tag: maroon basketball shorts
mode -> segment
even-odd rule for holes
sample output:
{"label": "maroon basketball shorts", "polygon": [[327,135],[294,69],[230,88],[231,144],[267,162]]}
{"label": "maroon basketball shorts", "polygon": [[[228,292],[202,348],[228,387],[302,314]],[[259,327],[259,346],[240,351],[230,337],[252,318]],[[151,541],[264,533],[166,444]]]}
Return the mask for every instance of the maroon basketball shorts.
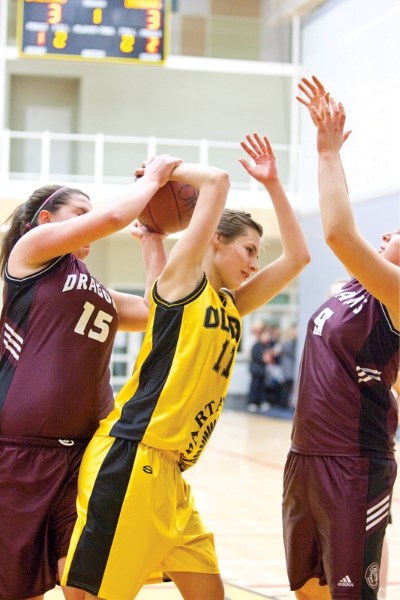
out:
{"label": "maroon basketball shorts", "polygon": [[283,517],[284,540],[288,575],[292,591],[299,589],[311,578],[318,578],[322,586],[328,583],[332,599],[376,600],[379,586],[379,574],[382,546],[389,515],[392,491],[396,475],[396,463],[394,459],[371,457],[314,456],[289,452],[284,472]]}
{"label": "maroon basketball shorts", "polygon": [[55,586],[57,579],[57,561],[66,555],[72,530],[76,519],[76,501],[78,472],[81,459],[86,443],[40,438],[14,438],[0,436],[0,600],[18,600],[43,594]]}

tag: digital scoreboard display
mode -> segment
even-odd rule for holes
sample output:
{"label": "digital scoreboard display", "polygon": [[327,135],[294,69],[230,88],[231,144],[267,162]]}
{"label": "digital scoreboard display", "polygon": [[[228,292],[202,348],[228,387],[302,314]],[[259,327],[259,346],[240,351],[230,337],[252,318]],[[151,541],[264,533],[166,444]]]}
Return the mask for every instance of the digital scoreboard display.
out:
{"label": "digital scoreboard display", "polygon": [[31,58],[43,58],[111,62],[134,62],[156,64],[164,63],[166,56],[166,6],[170,0],[19,0],[18,27],[19,55]]}

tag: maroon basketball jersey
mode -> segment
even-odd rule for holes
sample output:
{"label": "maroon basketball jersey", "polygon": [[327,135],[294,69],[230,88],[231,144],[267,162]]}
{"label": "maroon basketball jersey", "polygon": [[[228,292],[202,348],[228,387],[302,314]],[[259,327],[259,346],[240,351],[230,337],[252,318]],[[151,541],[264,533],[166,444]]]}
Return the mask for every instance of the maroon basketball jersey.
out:
{"label": "maroon basketball jersey", "polygon": [[394,439],[398,421],[397,405],[391,389],[396,379],[399,367],[399,351],[400,333],[393,327],[385,307],[353,278],[342,290],[326,301],[310,319],[300,366],[297,401],[292,433],[292,451],[309,454],[354,456],[373,455],[393,457]]}
{"label": "maroon basketball jersey", "polygon": [[113,402],[109,366],[113,343],[118,324],[116,307],[109,293],[89,272],[83,262],[69,254],[55,260],[50,266],[38,273],[22,279],[15,279],[5,272],[4,301],[0,324],[1,347],[0,352],[0,434],[10,436],[24,436],[77,439],[89,438],[97,428],[99,419],[103,418],[112,407]]}

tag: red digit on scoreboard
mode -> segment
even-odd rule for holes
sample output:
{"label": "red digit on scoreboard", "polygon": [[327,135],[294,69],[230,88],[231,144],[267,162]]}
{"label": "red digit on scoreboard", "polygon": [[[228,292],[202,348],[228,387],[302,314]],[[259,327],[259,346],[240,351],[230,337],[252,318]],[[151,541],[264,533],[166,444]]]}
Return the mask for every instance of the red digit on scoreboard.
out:
{"label": "red digit on scoreboard", "polygon": [[145,48],[147,53],[156,53],[159,51],[160,45],[160,39],[156,37],[151,37],[147,39],[146,47]]}
{"label": "red digit on scoreboard", "polygon": [[44,31],[39,31],[37,34],[36,40],[36,44],[39,46],[45,46],[46,44],[46,32]]}

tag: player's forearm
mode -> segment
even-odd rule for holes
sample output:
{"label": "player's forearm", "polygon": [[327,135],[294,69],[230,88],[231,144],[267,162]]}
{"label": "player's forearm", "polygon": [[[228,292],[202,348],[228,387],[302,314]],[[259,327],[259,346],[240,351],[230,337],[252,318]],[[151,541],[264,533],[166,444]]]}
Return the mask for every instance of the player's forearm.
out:
{"label": "player's forearm", "polygon": [[191,163],[183,163],[175,168],[170,178],[173,181],[179,181],[188,183],[197,189],[199,189],[205,185],[218,185],[223,180],[229,180],[227,173],[219,168],[207,165]]}
{"label": "player's forearm", "polygon": [[298,263],[302,267],[311,260],[304,235],[301,227],[279,178],[268,184],[267,190],[273,203],[280,233],[283,254],[291,257],[294,263]]}
{"label": "player's forearm", "polygon": [[142,239],[142,251],[145,273],[145,291],[144,298],[147,305],[149,305],[150,294],[153,284],[162,271],[167,261],[167,257],[164,245],[161,236],[157,237],[153,236],[149,236]]}
{"label": "player's forearm", "polygon": [[319,199],[323,228],[326,241],[330,245],[335,245],[338,241],[342,240],[352,234],[355,229],[354,219],[348,195],[347,184],[345,177],[342,163],[338,153],[331,152],[319,153],[318,166]]}

